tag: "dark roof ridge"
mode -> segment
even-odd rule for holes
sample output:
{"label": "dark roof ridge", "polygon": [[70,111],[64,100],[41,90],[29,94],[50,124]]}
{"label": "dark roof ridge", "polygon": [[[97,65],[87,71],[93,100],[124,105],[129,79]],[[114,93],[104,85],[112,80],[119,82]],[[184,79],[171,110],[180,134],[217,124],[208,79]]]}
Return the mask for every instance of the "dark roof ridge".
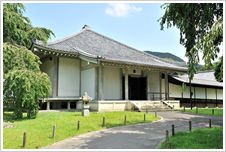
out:
{"label": "dark roof ridge", "polygon": [[133,49],[133,50],[148,56],[150,56],[161,61],[172,64],[184,67],[187,65],[183,66],[183,64],[187,62],[181,62],[169,61],[153,55],[137,49],[132,47],[120,42],[106,36],[96,32],[90,29],[88,30],[98,35],[108,39],[115,42],[128,48]]}
{"label": "dark roof ridge", "polygon": [[73,37],[80,34],[85,31],[87,30],[91,30],[89,29],[85,28],[75,33],[73,33],[73,34],[66,37],[60,39],[52,42],[48,42],[48,45],[50,45],[54,44],[59,43]]}

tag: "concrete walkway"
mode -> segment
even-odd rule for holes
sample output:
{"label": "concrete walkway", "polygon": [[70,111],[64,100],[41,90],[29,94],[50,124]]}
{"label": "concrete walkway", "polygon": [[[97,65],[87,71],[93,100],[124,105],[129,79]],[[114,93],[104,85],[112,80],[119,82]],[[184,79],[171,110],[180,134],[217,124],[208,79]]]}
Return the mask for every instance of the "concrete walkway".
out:
{"label": "concrete walkway", "polygon": [[189,121],[192,121],[192,129],[209,127],[209,118],[212,122],[212,127],[219,126],[223,126],[223,117],[202,115],[186,113],[184,113],[177,111],[172,112],[158,112],[158,115],[164,118],[160,121],[149,123],[133,125],[116,127],[99,131],[90,132],[60,141],[46,147],[43,147],[43,149],[156,149],[161,143],[165,137],[165,130],[169,130],[169,134],[171,135],[171,127],[173,123],[175,127],[175,132],[182,131],[189,131]]}

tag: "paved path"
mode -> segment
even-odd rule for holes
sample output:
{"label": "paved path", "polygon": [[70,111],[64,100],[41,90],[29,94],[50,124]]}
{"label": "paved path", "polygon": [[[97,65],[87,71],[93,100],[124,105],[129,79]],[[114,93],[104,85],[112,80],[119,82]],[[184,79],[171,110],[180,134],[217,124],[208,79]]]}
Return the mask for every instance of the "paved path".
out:
{"label": "paved path", "polygon": [[43,147],[43,149],[153,149],[157,148],[165,137],[165,130],[169,130],[171,136],[171,127],[173,123],[175,127],[175,132],[180,131],[188,131],[189,127],[188,125],[190,119],[192,122],[192,129],[209,127],[209,119],[213,120],[212,121],[212,127],[217,126],[223,126],[223,117],[212,116],[192,114],[188,113],[184,113],[177,111],[172,112],[158,112],[158,115],[164,118],[160,121],[158,121],[153,123],[149,123],[133,125],[116,127],[99,131],[90,132],[60,141],[46,147]]}

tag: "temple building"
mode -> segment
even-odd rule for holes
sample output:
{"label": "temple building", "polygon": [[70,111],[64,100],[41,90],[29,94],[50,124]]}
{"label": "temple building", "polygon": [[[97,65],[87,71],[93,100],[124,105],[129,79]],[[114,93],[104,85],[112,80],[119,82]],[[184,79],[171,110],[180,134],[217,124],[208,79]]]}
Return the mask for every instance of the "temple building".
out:
{"label": "temple building", "polygon": [[[89,26],[85,25],[82,30],[69,36],[53,42],[48,42],[48,45],[43,44],[42,42],[34,38],[32,41],[31,49],[33,53],[39,56],[42,63],[40,67],[41,70],[49,75],[52,85],[52,93],[50,94],[48,99],[39,99],[44,100],[44,104],[40,102],[41,109],[58,109],[62,108],[71,109],[81,109],[82,102],[78,99],[86,92],[94,99],[90,102],[91,110],[96,111],[118,111],[131,110],[132,106],[137,106],[139,109],[139,103],[143,103],[146,101],[161,101],[159,102],[170,101],[168,97],[173,97],[172,103],[168,102],[164,104],[172,109],[172,104],[176,104],[173,107],[180,107],[180,102],[181,98],[174,98],[170,92],[171,86],[168,79],[168,74],[178,72],[187,73],[186,62],[178,62],[168,61],[136,49],[91,30]],[[177,94],[181,94],[179,90]],[[184,99],[182,103],[186,103]]]}

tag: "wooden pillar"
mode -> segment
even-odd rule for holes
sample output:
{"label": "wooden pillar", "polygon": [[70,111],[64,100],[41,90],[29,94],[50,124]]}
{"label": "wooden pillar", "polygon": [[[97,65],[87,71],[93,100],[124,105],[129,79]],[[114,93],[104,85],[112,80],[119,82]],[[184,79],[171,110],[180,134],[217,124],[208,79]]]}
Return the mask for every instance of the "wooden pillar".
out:
{"label": "wooden pillar", "polygon": [[[181,105],[185,106],[183,104],[183,91],[181,94],[182,97],[181,101]],[[182,86],[184,84],[181,84],[181,88]]]}
{"label": "wooden pillar", "polygon": [[47,109],[45,110],[50,110],[50,101],[48,101],[47,104]]}
{"label": "wooden pillar", "polygon": [[149,93],[148,95],[149,89],[149,79],[150,81],[149,76],[149,71],[147,71],[146,74],[147,79],[146,84],[147,89],[146,90],[146,97],[148,101],[150,98]]}
{"label": "wooden pillar", "polygon": [[53,68],[53,76],[52,91],[52,95],[53,97],[57,97],[58,95],[58,73],[59,61],[59,57],[55,57],[57,56],[53,57],[52,56]]}
{"label": "wooden pillar", "polygon": [[103,68],[102,64],[100,64],[99,69],[99,98],[100,100],[104,100],[103,89]]}
{"label": "wooden pillar", "polygon": [[216,99],[216,107],[218,107],[217,98],[217,89],[215,89]]}
{"label": "wooden pillar", "polygon": [[160,71],[159,73],[160,85],[159,83],[160,87],[160,100],[162,100],[162,73]]}
{"label": "wooden pillar", "polygon": [[123,80],[122,81],[123,78],[123,70],[124,69],[120,68],[120,99],[123,100],[123,82],[122,84]]}
{"label": "wooden pillar", "polygon": [[125,68],[125,100],[129,100],[129,96],[128,85],[128,68]]}
{"label": "wooden pillar", "polygon": [[95,67],[95,98],[94,99],[98,100],[99,99],[98,95],[99,97],[98,89],[99,91],[98,85],[99,87],[99,70],[98,72],[99,68],[97,67]]}
{"label": "wooden pillar", "polygon": [[169,87],[168,80],[168,74],[169,73],[165,72],[165,100],[168,100]]}
{"label": "wooden pillar", "polygon": [[70,106],[70,101],[68,101],[67,104],[67,109],[70,110],[71,109]]}
{"label": "wooden pillar", "polygon": [[194,88],[194,106],[196,106],[196,96],[195,85]]}
{"label": "wooden pillar", "polygon": [[207,106],[207,88],[205,86],[205,96],[206,108]]}
{"label": "wooden pillar", "polygon": [[79,77],[79,97],[83,96],[82,95],[81,89],[81,85],[82,77],[81,79],[82,66],[82,60],[80,58],[80,68],[79,72],[80,70]]}

